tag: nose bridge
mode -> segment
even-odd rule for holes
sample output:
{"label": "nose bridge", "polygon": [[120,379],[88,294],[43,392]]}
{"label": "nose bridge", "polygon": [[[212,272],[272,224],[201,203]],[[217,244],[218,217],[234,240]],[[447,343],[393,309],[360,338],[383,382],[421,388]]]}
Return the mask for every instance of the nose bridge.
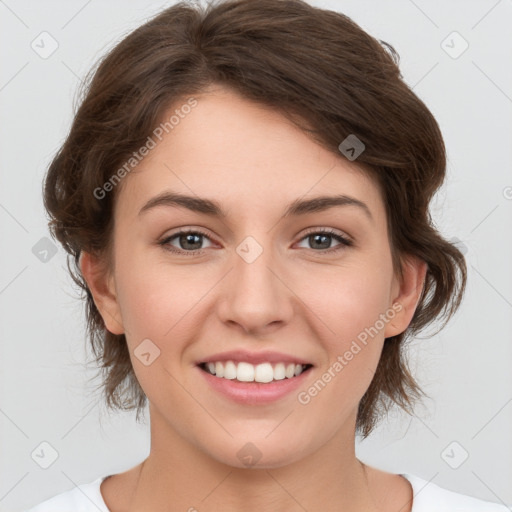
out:
{"label": "nose bridge", "polygon": [[275,274],[279,275],[279,263],[275,257],[276,251],[272,246],[272,237],[262,230],[262,234],[246,236],[236,248],[233,257],[233,269],[228,280],[225,301],[224,317],[241,325],[247,330],[257,330],[271,323],[286,320],[291,313],[291,307],[287,289]]}
{"label": "nose bridge", "polygon": [[268,234],[262,235],[254,235],[246,236],[236,248],[236,256],[234,259],[234,269],[233,284],[237,292],[244,296],[265,299],[266,303],[273,298],[275,298],[276,288],[275,275],[268,269],[276,265],[275,250],[272,246],[272,238]]}

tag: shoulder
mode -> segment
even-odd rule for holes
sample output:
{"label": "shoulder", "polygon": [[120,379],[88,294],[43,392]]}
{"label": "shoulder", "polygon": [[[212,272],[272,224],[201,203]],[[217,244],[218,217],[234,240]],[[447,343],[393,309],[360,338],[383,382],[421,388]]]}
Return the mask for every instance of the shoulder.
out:
{"label": "shoulder", "polygon": [[401,473],[411,484],[413,491],[413,503],[412,512],[510,512],[510,509],[504,505],[483,500],[470,496],[445,489],[433,483],[411,474]]}
{"label": "shoulder", "polygon": [[69,512],[71,509],[74,512],[109,512],[101,495],[100,486],[102,482],[106,477],[100,477],[89,483],[83,484],[57,495],[42,502],[24,512]]}

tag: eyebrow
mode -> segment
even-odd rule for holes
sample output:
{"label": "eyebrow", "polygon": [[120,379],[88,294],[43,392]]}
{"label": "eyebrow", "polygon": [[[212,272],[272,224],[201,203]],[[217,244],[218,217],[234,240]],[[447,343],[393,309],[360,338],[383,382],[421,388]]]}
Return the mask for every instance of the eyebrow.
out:
{"label": "eyebrow", "polygon": [[[195,197],[171,192],[164,192],[148,200],[140,210],[138,216],[154,208],[163,206],[176,207],[182,207],[194,212],[205,214],[214,217],[225,219],[228,215],[217,201],[204,198]],[[288,205],[285,210],[284,217],[305,215],[305,214],[324,211],[334,207],[349,206],[355,206],[365,213],[369,220],[374,221],[370,210],[366,203],[356,198],[342,194],[333,196],[320,196],[305,200],[297,199]]]}

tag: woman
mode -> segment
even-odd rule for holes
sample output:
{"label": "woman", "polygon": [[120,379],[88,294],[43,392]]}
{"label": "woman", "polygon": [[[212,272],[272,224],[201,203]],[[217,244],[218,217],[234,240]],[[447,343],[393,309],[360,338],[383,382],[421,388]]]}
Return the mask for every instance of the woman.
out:
{"label": "woman", "polygon": [[392,474],[367,465],[355,457],[355,435],[368,436],[391,402],[409,411],[422,394],[403,359],[404,340],[438,319],[448,320],[460,304],[467,276],[463,255],[434,229],[428,213],[429,202],[444,180],[446,161],[442,136],[434,117],[402,80],[393,48],[378,43],[344,15],[312,7],[299,0],[235,0],[200,10],[183,2],[164,11],[120,42],[97,68],[65,143],[51,164],[45,183],[45,201],[54,234],[74,259],[74,278],[86,293],[90,338],[104,372],[104,392],[109,407],[141,411],[148,400],[151,422],[151,451],[144,461],[125,472],[101,478],[35,506],[31,512],[66,510],[142,511],[270,510],[379,511],[505,511],[503,506],[449,491],[409,473]]}

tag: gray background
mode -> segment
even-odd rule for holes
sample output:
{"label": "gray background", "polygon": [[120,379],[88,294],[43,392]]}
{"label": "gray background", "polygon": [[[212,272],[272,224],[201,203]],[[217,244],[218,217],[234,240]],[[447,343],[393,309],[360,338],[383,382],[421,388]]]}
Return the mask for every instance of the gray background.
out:
{"label": "gray background", "polygon": [[[310,3],[346,13],[374,36],[392,44],[400,54],[403,76],[436,116],[445,137],[449,160],[449,178],[433,204],[432,214],[444,236],[459,239],[469,266],[468,290],[462,308],[445,329],[433,338],[414,340],[410,348],[411,365],[424,389],[431,397],[413,418],[394,412],[387,423],[356,449],[363,461],[389,471],[413,473],[449,489],[492,501],[512,504],[512,342],[512,233],[512,70],[512,0],[395,0],[386,2],[318,0]],[[134,414],[107,415],[94,391],[94,366],[85,364],[88,357],[81,304],[66,272],[63,249],[41,240],[48,235],[41,197],[41,181],[50,159],[64,139],[72,119],[74,95],[80,80],[100,56],[128,33],[172,1],[28,1],[0,0],[0,106],[1,110],[0,187],[0,511],[19,510],[65,490],[107,474],[123,471],[143,460],[149,451],[149,425],[136,425]],[[42,47],[40,32],[48,31],[60,46],[49,58],[43,58],[30,47],[33,40]],[[46,470],[39,465],[51,462],[52,449],[43,445],[44,458],[30,455],[41,452],[41,442],[48,442],[59,456]],[[464,42],[451,32],[457,31],[470,46],[460,55]]]}

